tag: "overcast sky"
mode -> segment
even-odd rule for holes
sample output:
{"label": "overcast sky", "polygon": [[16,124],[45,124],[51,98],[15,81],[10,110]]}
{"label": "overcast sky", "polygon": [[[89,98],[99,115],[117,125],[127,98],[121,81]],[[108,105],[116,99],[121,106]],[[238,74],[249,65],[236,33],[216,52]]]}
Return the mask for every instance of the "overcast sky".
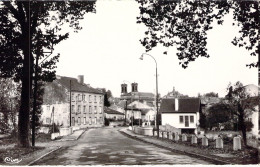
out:
{"label": "overcast sky", "polygon": [[[114,97],[119,97],[121,89],[120,85],[125,81],[128,85],[128,92],[131,88],[129,83],[138,82],[138,90],[141,92],[155,92],[155,64],[153,59],[149,56],[145,56],[143,62],[139,58],[145,51],[139,41],[143,36],[146,27],[140,24],[136,24],[136,18],[139,14],[138,4],[133,0],[98,0],[96,6],[96,14],[88,13],[80,25],[84,28],[77,33],[71,33],[69,39],[60,43],[55,48],[55,52],[62,54],[57,65],[57,74],[62,76],[77,77],[77,75],[84,75],[85,83],[89,83],[93,87],[105,88],[111,90]],[[187,69],[183,69],[179,64],[174,47],[168,49],[168,55],[162,54],[164,47],[158,47],[149,53],[157,60],[159,77],[158,79],[159,91],[163,96],[174,88],[182,94],[186,94],[190,96],[197,96],[198,92],[202,94],[213,91],[224,97],[226,93],[226,88],[230,82],[233,83],[240,80],[244,85],[253,84],[257,85],[257,69],[250,69],[245,65],[258,59],[255,57],[250,57],[249,53],[243,48],[239,48],[230,43],[238,32],[238,28],[231,25],[232,23],[232,16],[230,15],[225,17],[224,25],[220,26],[216,25],[208,34],[208,52],[211,58],[198,58],[195,62],[191,62]]]}

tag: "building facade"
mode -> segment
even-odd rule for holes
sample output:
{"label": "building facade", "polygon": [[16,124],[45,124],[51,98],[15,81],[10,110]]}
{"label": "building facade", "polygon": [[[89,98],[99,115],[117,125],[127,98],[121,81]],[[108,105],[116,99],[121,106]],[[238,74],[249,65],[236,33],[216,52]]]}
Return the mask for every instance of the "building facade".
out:
{"label": "building facade", "polygon": [[174,99],[162,99],[162,102],[160,110],[161,116],[162,125],[164,125],[168,124],[176,128],[180,129],[182,133],[195,133],[195,135],[198,131],[199,126],[200,112],[202,112],[202,106],[199,98],[190,98],[180,99],[176,98]]}
{"label": "building facade", "polygon": [[83,128],[86,127],[100,127],[104,125],[104,96],[102,92],[96,89],[95,89],[84,83],[84,76],[80,75],[77,79],[68,77],[59,76],[58,75],[54,81],[45,85],[44,92],[42,110],[43,110],[42,114],[41,119],[43,125],[55,123],[56,124],[65,127],[74,126]]}

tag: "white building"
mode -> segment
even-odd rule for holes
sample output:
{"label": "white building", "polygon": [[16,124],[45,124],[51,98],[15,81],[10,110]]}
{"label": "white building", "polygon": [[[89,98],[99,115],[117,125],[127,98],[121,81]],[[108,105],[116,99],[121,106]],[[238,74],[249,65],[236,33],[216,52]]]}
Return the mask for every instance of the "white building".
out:
{"label": "white building", "polygon": [[[68,77],[58,76],[56,78],[53,82],[46,84],[44,90],[41,121],[45,125],[49,125],[53,123],[64,127],[73,126],[84,128],[85,127],[100,127],[104,125],[104,96],[102,92],[96,89],[95,89],[84,83],[84,76],[80,75],[77,79]],[[71,113],[71,122],[70,119],[70,111]],[[69,96],[71,91],[71,97]]]}
{"label": "white building", "polygon": [[160,109],[162,125],[164,125],[168,124],[176,128],[181,129],[182,134],[183,133],[197,133],[197,132],[199,125],[200,113],[202,110],[200,99],[196,98],[190,98],[180,99],[176,98],[174,99],[162,99],[162,101]]}
{"label": "white building", "polygon": [[252,134],[254,135],[258,135],[259,129],[259,104],[258,89],[259,89],[256,85],[250,84],[251,85],[246,85],[245,88],[246,92],[250,95],[252,101],[256,101],[254,102],[255,104],[255,110],[246,118],[247,120],[252,122],[253,126],[252,130],[251,131]]}

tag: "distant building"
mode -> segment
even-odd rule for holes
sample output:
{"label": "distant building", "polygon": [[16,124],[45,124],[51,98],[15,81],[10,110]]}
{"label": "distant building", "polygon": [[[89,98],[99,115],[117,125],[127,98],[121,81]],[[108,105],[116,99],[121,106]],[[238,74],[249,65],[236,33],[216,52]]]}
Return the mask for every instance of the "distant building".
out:
{"label": "distant building", "polygon": [[141,118],[143,122],[150,122],[155,120],[156,114],[156,110],[154,106],[148,103],[148,104],[144,101],[145,102],[135,101],[133,102],[128,105],[128,109],[131,110],[132,108],[136,110],[141,112]]}
{"label": "distant building", "polygon": [[165,96],[161,97],[165,99],[180,98],[189,98],[188,95],[184,95],[175,90],[175,87],[172,88],[174,89],[170,92],[168,92]]}
{"label": "distant building", "polygon": [[176,128],[181,129],[182,134],[183,133],[198,133],[200,114],[203,110],[203,106],[199,98],[190,98],[180,99],[176,98],[174,99],[162,99],[162,102],[160,110],[161,116],[162,125],[164,125],[168,124]]}
{"label": "distant building", "polygon": [[124,120],[124,114],[120,112],[107,107],[104,107],[105,118],[109,119],[118,120]]}
{"label": "distant building", "polygon": [[[43,98],[42,113],[41,120],[43,124],[50,124],[54,123],[58,125],[66,127],[70,126],[70,110],[71,112],[71,125],[79,127],[100,127],[104,125],[104,96],[102,92],[98,90],[93,88],[89,85],[84,83],[84,76],[79,75],[77,79],[68,77],[61,76],[57,76],[54,81],[45,85]],[[70,96],[70,89],[71,91],[71,99]]]}
{"label": "distant building", "polygon": [[246,117],[247,121],[248,121],[252,122],[253,126],[252,130],[251,131],[252,134],[257,135],[258,135],[259,129],[259,100],[258,91],[259,87],[253,84],[248,84],[250,85],[246,85],[245,88],[246,92],[250,95],[250,98],[247,100],[250,100],[250,103],[254,105],[255,111],[254,111],[250,114],[249,114],[247,118]]}
{"label": "distant building", "polygon": [[129,92],[127,90],[127,84],[123,83],[125,84],[121,84],[121,93],[120,100],[127,100],[128,105],[129,104],[134,101],[137,101],[144,102],[144,101],[149,104],[155,105],[155,95],[153,93],[145,92],[138,92],[138,83],[133,83],[131,84],[132,90],[133,91]]}

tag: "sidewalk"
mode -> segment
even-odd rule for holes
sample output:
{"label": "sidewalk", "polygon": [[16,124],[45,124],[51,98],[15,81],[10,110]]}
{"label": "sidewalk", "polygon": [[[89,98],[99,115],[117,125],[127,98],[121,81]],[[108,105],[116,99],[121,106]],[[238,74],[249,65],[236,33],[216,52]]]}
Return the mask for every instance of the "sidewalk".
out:
{"label": "sidewalk", "polygon": [[126,128],[118,131],[134,139],[138,140],[157,146],[179,153],[187,155],[209,161],[215,164],[244,164],[237,161],[241,158],[236,156],[236,155],[224,153],[220,154],[217,154],[209,150],[205,149],[186,145],[176,142],[174,142],[168,139],[157,139],[156,137],[150,136],[145,136],[137,134],[136,134]]}
{"label": "sidewalk", "polygon": [[71,145],[76,144],[76,142],[72,142],[78,140],[80,137],[85,131],[86,130],[77,130],[72,134],[68,136],[65,136],[61,139],[48,142],[36,142],[36,147],[41,147],[44,149],[41,149],[32,153],[27,154],[19,158],[22,159],[19,163],[15,164],[7,164],[9,163],[0,164],[0,166],[3,165],[16,165],[20,166],[33,165],[35,162],[51,153],[60,149],[63,147],[65,147]]}

